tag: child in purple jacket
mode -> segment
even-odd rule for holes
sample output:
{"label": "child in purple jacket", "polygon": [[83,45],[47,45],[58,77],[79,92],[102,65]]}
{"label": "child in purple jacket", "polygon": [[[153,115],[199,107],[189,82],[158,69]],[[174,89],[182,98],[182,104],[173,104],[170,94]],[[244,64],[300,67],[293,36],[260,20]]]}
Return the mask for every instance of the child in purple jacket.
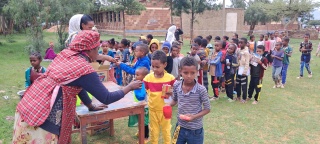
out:
{"label": "child in purple jacket", "polygon": [[54,48],[54,46],[53,42],[50,42],[49,45],[49,47],[46,51],[46,53],[44,59],[46,59],[53,60],[56,56],[56,55],[53,48]]}

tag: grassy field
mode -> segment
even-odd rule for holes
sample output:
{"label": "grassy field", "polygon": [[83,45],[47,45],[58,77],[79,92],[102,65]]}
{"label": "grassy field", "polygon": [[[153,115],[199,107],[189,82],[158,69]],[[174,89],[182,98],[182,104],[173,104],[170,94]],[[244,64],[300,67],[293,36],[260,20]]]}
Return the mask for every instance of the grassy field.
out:
{"label": "grassy field", "polygon": [[[288,73],[288,81],[285,89],[272,89],[273,83],[271,77],[271,69],[268,69],[265,74],[260,102],[257,106],[250,103],[242,104],[238,102],[230,103],[224,97],[225,93],[221,94],[221,99],[211,103],[212,109],[210,113],[204,117],[205,140],[205,144],[214,143],[320,143],[320,127],[319,123],[320,115],[320,98],[319,100],[320,86],[319,76],[320,70],[320,57],[313,57],[311,64],[311,68],[313,72],[313,78],[295,79],[299,74],[299,64],[300,54],[298,51],[298,47],[300,40],[292,39],[290,45],[294,47],[294,51]],[[15,108],[19,100],[17,91],[24,89],[24,72],[30,65],[27,53],[23,50],[26,43],[26,36],[22,34],[18,34],[11,37],[15,42],[10,44],[5,37],[0,36],[0,64],[1,68],[0,75],[0,143],[11,143],[13,123],[12,116],[14,116]],[[137,139],[134,135],[137,129],[127,127],[127,118],[123,118],[115,121],[115,137],[109,137],[106,132],[88,137],[89,143],[114,144],[112,143],[123,144],[129,144],[136,143]],[[45,33],[45,42],[56,41],[57,37],[54,33]],[[79,143],[78,134],[73,134],[73,143]],[[186,44],[181,52],[185,54],[189,50]],[[109,39],[113,36],[102,35],[103,40]],[[176,124],[176,118],[172,118],[172,125]],[[129,40],[137,40],[138,38],[130,36]],[[50,63],[44,62],[41,64],[46,67]],[[121,36],[115,36],[116,40],[120,40]],[[10,96],[6,101],[2,96]],[[212,90],[208,93],[212,96]],[[313,45],[317,45],[316,40]]]}

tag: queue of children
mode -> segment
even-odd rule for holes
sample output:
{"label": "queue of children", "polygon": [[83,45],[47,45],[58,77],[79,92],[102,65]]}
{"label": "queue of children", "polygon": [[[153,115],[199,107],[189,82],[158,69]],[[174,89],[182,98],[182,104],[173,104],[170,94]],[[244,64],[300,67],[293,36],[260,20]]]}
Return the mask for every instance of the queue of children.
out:
{"label": "queue of children", "polygon": [[[263,78],[264,72],[268,67],[272,67],[272,78],[275,84],[272,88],[284,88],[286,83],[286,79],[289,63],[289,58],[292,54],[292,49],[289,45],[290,38],[286,37],[280,38],[278,31],[264,35],[260,35],[259,40],[255,42],[255,37],[251,35],[249,41],[245,38],[238,38],[238,34],[235,33],[230,41],[228,36],[223,36],[222,41],[219,36],[215,36],[213,46],[211,43],[212,36],[210,35],[205,37],[199,36],[194,39],[186,56],[181,53],[181,43],[176,41],[165,41],[160,47],[160,42],[150,34],[145,37],[141,36],[137,42],[132,42],[126,39],[122,39],[121,42],[117,42],[113,39],[106,41],[101,41],[101,49],[100,54],[110,56],[116,59],[117,63],[110,63],[115,70],[114,77],[118,85],[126,85],[135,80],[143,80],[146,92],[144,100],[149,102],[145,109],[145,143],[158,143],[161,131],[164,140],[163,143],[203,143],[204,133],[202,120],[203,116],[210,112],[210,100],[217,100],[221,97],[220,93],[225,91],[229,102],[239,101],[244,104],[253,97],[254,99],[253,104],[257,104],[260,99]],[[40,54],[34,53],[30,57],[31,68],[26,71],[26,88],[40,75],[46,71],[40,64],[42,59]],[[304,40],[300,45],[301,57],[300,76],[297,78],[303,78],[303,67],[305,66],[311,78],[312,74],[309,64],[312,50],[312,44],[309,40],[310,35],[306,34]],[[168,110],[164,107],[169,107],[178,105],[177,114],[178,118],[173,137],[171,135],[171,119],[167,116]],[[173,90],[164,92],[169,98],[163,98],[163,85],[170,85]],[[214,96],[210,97],[208,91],[209,84],[211,84]],[[129,117],[129,126],[134,126],[135,122],[131,123],[133,117]],[[211,76],[211,82],[209,82],[208,76]],[[236,97],[232,96],[236,93]]]}

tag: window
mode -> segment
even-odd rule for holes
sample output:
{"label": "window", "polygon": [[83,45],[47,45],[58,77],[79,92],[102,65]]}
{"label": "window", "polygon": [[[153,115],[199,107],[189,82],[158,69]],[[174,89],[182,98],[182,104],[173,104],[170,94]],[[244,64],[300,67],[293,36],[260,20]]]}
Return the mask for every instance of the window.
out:
{"label": "window", "polygon": [[117,22],[117,18],[116,14],[117,16],[116,12],[113,12],[113,16],[114,20],[113,22]]}
{"label": "window", "polygon": [[109,22],[109,15],[107,11],[106,14],[106,22]]}
{"label": "window", "polygon": [[265,20],[264,22],[259,23],[262,25],[266,25],[266,24]]}
{"label": "window", "polygon": [[112,12],[109,12],[109,22],[112,22]]}
{"label": "window", "polygon": [[118,22],[121,22],[121,12],[119,12],[118,15]]}
{"label": "window", "polygon": [[99,15],[100,21],[98,22],[103,23],[103,14],[101,12]]}
{"label": "window", "polygon": [[96,14],[94,14],[92,15],[94,22],[98,22],[96,20]]}

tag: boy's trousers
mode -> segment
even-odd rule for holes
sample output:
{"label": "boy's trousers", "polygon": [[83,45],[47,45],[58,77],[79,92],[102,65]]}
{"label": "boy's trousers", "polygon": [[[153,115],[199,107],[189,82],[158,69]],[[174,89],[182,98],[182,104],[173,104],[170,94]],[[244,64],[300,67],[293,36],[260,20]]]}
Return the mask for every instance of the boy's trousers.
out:
{"label": "boy's trousers", "polygon": [[259,77],[251,77],[248,91],[248,97],[251,99],[255,89],[256,93],[254,97],[254,98],[257,102],[260,98],[260,94],[262,86],[262,79],[261,81]]}
{"label": "boy's trousers", "polygon": [[242,99],[245,100],[246,100],[247,96],[247,90],[248,76],[237,75],[236,84],[237,97],[240,98],[241,94],[241,89],[242,91]]}
{"label": "boy's trousers", "polygon": [[225,74],[225,83],[226,93],[228,97],[228,98],[233,99],[234,82],[234,74]]}
{"label": "boy's trousers", "polygon": [[162,136],[164,140],[163,139],[163,144],[171,144],[171,120],[169,119],[165,119],[164,114],[163,116],[163,111],[157,111],[151,110],[149,109],[150,127],[150,140],[151,144],[158,144],[159,140],[160,133],[160,129],[161,127]]}

